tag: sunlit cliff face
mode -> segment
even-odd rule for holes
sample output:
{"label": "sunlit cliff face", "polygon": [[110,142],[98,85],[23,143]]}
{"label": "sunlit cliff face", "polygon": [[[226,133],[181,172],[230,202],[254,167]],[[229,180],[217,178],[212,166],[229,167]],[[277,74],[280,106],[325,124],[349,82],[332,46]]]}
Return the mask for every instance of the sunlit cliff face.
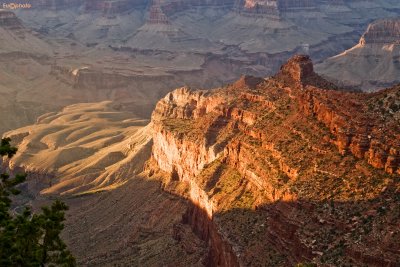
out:
{"label": "sunlit cliff face", "polygon": [[245,3],[245,8],[253,8],[258,5],[258,6],[271,7],[277,7],[277,3],[276,1],[266,0],[246,0]]}
{"label": "sunlit cliff face", "polygon": [[[397,201],[392,197],[400,192],[396,176],[400,174],[398,137],[399,127],[397,100],[400,87],[396,87],[374,94],[344,92],[315,73],[309,56],[295,56],[286,63],[275,76],[265,79],[246,77],[229,86],[208,91],[193,91],[187,88],[176,89],[158,102],[152,116],[153,137],[152,156],[147,165],[151,174],[164,173],[165,190],[174,189],[173,185],[187,186],[184,192],[194,206],[186,213],[183,221],[210,244],[209,266],[261,266],[267,263],[273,266],[293,266],[299,262],[332,262],[332,266],[342,266],[351,261],[367,266],[397,266],[398,255],[391,255],[389,250],[381,254],[383,247],[398,247],[398,236],[388,234],[392,231],[388,222],[398,223]],[[362,222],[364,214],[376,214],[371,219],[370,230],[365,231],[367,222]],[[390,207],[394,209],[379,215],[375,207]],[[385,246],[376,241],[378,235],[388,237]],[[331,246],[341,242],[346,244],[345,253],[336,254],[344,248]],[[362,258],[366,250],[372,257]]]}

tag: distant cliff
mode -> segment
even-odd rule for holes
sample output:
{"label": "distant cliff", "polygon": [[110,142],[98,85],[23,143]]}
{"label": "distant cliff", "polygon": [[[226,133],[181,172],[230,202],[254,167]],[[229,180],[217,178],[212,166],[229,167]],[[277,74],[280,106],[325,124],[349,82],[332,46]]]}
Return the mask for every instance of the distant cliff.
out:
{"label": "distant cliff", "polygon": [[23,29],[23,27],[21,22],[12,11],[2,10],[0,10],[0,27],[1,27],[7,30],[18,31],[22,29]]}
{"label": "distant cliff", "polygon": [[400,44],[400,19],[384,19],[373,22],[369,25],[367,31],[363,35],[359,43],[363,45],[368,44]]}
{"label": "distant cliff", "polygon": [[366,91],[372,91],[388,87],[400,82],[400,63],[399,59],[400,47],[400,19],[396,18],[388,18],[375,21],[369,25],[367,29],[360,39],[358,44],[338,55],[327,59],[316,67],[317,71],[333,81],[349,87],[357,87]]}

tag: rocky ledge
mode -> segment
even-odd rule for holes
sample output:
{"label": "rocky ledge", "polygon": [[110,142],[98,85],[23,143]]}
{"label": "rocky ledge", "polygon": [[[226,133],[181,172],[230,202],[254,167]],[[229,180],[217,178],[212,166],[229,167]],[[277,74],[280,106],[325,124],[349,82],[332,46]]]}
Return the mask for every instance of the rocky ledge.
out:
{"label": "rocky ledge", "polygon": [[314,73],[311,59],[306,56],[296,56],[283,66],[278,74],[266,80],[252,77],[245,77],[232,85],[209,91],[193,91],[188,88],[180,88],[170,93],[158,103],[152,117],[154,131],[152,157],[148,165],[151,175],[158,173],[164,177],[165,189],[175,191],[183,185],[186,189],[177,193],[189,199],[194,207],[188,211],[182,222],[190,224],[194,232],[209,242],[208,264],[212,266],[257,266],[267,263],[274,266],[288,266],[303,262],[341,266],[348,264],[355,266],[398,266],[400,262],[399,231],[395,226],[399,224],[400,190],[399,176],[400,152],[400,86],[372,94],[343,92]]}

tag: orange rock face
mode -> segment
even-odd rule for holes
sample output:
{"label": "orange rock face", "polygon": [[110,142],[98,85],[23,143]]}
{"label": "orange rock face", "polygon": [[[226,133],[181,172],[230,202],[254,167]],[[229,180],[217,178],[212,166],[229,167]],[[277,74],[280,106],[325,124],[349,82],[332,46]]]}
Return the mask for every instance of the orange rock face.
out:
{"label": "orange rock face", "polygon": [[[372,94],[345,92],[340,90],[314,73],[311,60],[306,56],[296,56],[283,66],[278,74],[266,80],[252,77],[244,77],[230,86],[209,91],[192,91],[187,88],[178,89],[169,94],[158,103],[152,117],[154,127],[152,160],[159,169],[171,175],[170,181],[187,185],[187,197],[195,206],[186,221],[210,243],[210,265],[221,266],[248,265],[255,266],[268,262],[275,266],[287,266],[310,261],[320,264],[327,263],[335,265],[350,263],[395,266],[400,260],[400,253],[382,247],[373,240],[378,236],[387,236],[386,245],[391,246],[400,233],[392,230],[388,223],[399,224],[395,202],[399,200],[399,137],[400,129],[398,104],[400,96],[400,86]],[[197,215],[201,210],[209,220],[196,221]],[[373,207],[383,209],[380,213],[367,213]],[[212,234],[204,235],[205,228],[212,229]],[[359,256],[367,251],[368,257]],[[362,217],[364,211],[366,215],[369,219]]]}

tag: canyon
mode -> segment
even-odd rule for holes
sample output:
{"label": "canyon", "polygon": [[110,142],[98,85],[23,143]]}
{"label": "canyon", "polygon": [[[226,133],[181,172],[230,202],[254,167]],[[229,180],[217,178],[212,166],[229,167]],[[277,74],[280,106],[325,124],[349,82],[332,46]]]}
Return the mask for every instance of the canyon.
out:
{"label": "canyon", "polygon": [[[320,265],[397,266],[400,261],[399,235],[400,167],[400,86],[373,93],[349,92],[324,79],[314,72],[313,64],[309,56],[295,56],[282,66],[277,74],[268,78],[244,76],[234,83],[211,90],[194,90],[184,87],[169,93],[156,104],[149,126],[140,123],[132,128],[137,134],[121,129],[124,138],[117,140],[106,135],[94,142],[81,125],[90,125],[99,133],[116,132],[107,126],[131,123],[121,104],[106,102],[99,106],[93,104],[72,106],[57,114],[48,114],[39,119],[37,125],[8,132],[20,149],[12,165],[43,162],[41,166],[48,170],[56,164],[40,160],[41,157],[56,158],[54,153],[85,147],[99,149],[92,157],[98,164],[91,167],[74,152],[70,161],[60,167],[50,188],[45,188],[32,205],[46,201],[46,194],[58,195],[61,191],[72,207],[67,220],[65,237],[78,257],[79,263],[85,266],[110,266],[117,263],[138,266],[151,266],[160,262],[182,266],[289,266],[310,262]],[[74,175],[80,182],[72,190],[68,177],[73,170],[94,175]],[[129,155],[107,165],[115,152]],[[90,230],[91,239],[85,238],[86,225],[97,225]],[[105,240],[115,240],[117,245],[102,247]],[[80,134],[87,135],[85,140],[73,142]],[[108,137],[113,145],[100,148]],[[135,148],[141,144],[145,147],[142,155]],[[161,250],[171,256],[159,258]],[[35,171],[27,183],[34,183]]]}
{"label": "canyon", "polygon": [[[136,56],[132,56],[128,52],[111,49],[104,51],[90,48],[69,39],[47,39],[44,34],[29,29],[11,11],[0,10],[0,30],[1,34],[0,43],[1,64],[0,69],[0,90],[3,95],[1,102],[1,118],[0,133],[23,126],[31,124],[41,115],[48,112],[58,111],[68,105],[84,102],[96,102],[110,100],[125,103],[130,110],[145,119],[149,118],[154,105],[160,97],[164,95],[172,88],[186,84],[211,87],[220,84],[227,79],[232,79],[236,76],[231,72],[241,68],[238,63],[222,62],[213,57],[206,59],[196,55],[181,55],[173,56],[168,52],[160,54],[150,50],[138,51]],[[186,66],[192,65],[194,69],[187,69],[178,66],[183,62],[190,61]],[[200,63],[209,66],[205,69],[197,68]],[[152,54],[157,54],[158,60],[152,58]]]}
{"label": "canyon", "polygon": [[[65,106],[82,102],[116,101],[126,103],[134,113],[148,119],[157,101],[171,89],[186,85],[198,88],[213,88],[238,79],[242,74],[264,77],[273,75],[286,60],[295,53],[309,53],[315,62],[321,62],[328,57],[350,48],[359,40],[361,33],[371,20],[398,16],[399,2],[386,0],[375,3],[368,1],[235,1],[231,0],[211,1],[146,1],[62,0],[56,1],[35,1],[31,9],[1,10],[0,30],[1,58],[3,63],[0,68],[2,100],[1,114],[8,114],[0,127],[0,133],[34,123],[37,117],[47,112],[59,111]],[[392,82],[395,77],[391,76],[384,81]]]}
{"label": "canyon", "polygon": [[69,205],[66,226],[63,237],[77,258],[79,266],[113,266],[117,264],[125,266],[153,266],[159,263],[192,266],[202,266],[201,261],[207,250],[206,244],[191,231],[189,226],[180,227],[180,239],[186,246],[180,246],[174,237],[174,225],[179,224],[186,211],[187,205],[186,200],[162,191],[158,180],[152,180],[142,175],[143,168],[151,153],[151,127],[148,120],[141,119],[133,114],[121,103],[106,101],[98,103],[84,103],[67,106],[61,111],[42,115],[35,124],[6,133],[18,147],[18,154],[10,160],[2,159],[1,167],[16,172],[25,172],[28,176],[27,181],[18,187],[23,192],[14,199],[13,213],[18,213],[22,206],[30,206],[35,210],[50,202],[53,197],[60,198]]}
{"label": "canyon", "polygon": [[11,160],[0,159],[2,169],[29,174],[27,181],[18,187],[23,193],[15,198],[13,212],[17,214],[24,204],[36,209],[57,197],[69,204],[63,237],[81,266],[294,266],[300,263],[324,266],[400,266],[400,88],[398,84],[399,2],[395,0],[300,0],[83,0],[40,0],[34,2],[31,9],[0,10],[0,135],[10,138],[19,151]]}

